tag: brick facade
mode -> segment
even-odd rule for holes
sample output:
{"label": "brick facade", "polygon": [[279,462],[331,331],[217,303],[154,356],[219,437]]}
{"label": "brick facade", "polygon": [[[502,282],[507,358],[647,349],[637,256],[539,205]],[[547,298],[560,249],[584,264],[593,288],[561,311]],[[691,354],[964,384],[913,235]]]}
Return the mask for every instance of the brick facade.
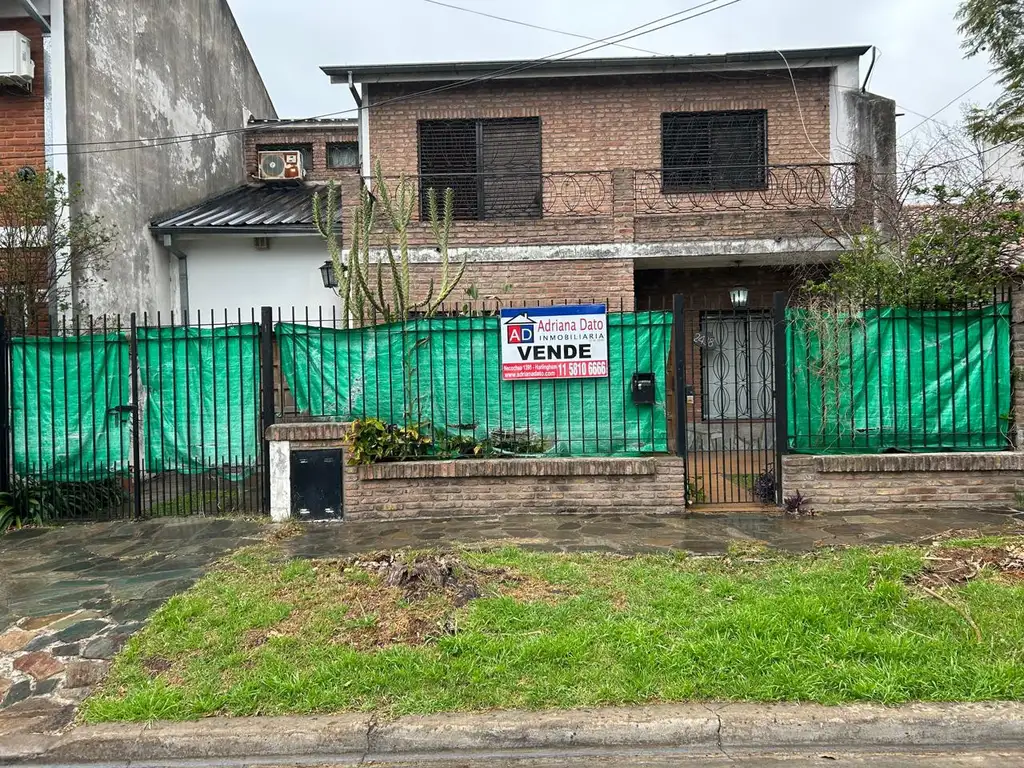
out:
{"label": "brick facade", "polygon": [[[741,74],[719,77],[707,75],[598,78],[591,77],[488,82],[408,99],[409,94],[423,90],[422,84],[371,86],[370,105],[382,104],[370,110],[370,151],[373,158],[380,158],[387,176],[418,174],[417,121],[424,119],[541,117],[543,171],[593,171],[619,168],[656,169],[661,167],[661,113],[668,112],[763,109],[768,111],[768,163],[773,164],[829,163],[829,71],[816,69],[794,73],[800,104],[798,108],[790,78],[785,73]],[[387,105],[382,103],[400,97],[404,99]]]}
{"label": "brick facade", "polygon": [[[370,153],[394,184],[399,176],[414,177],[418,174],[418,121],[426,119],[540,117],[544,216],[506,221],[457,221],[452,242],[460,246],[481,246],[655,242],[736,237],[814,236],[830,218],[829,163],[829,71],[816,69],[793,73],[799,100],[794,96],[794,84],[786,73],[740,74],[726,78],[706,75],[672,76],[597,77],[484,83],[411,98],[423,85],[374,85],[370,90],[370,117]],[[662,112],[736,110],[767,110],[768,165],[823,165],[820,169],[781,171],[765,193],[662,194],[660,183]],[[426,223],[414,223],[410,236],[413,244],[428,244],[430,239]]]}
{"label": "brick facade", "polygon": [[358,141],[357,126],[351,121],[324,121],[320,123],[283,124],[275,128],[275,123],[256,123],[246,132],[244,141],[245,163],[248,175],[254,179],[258,177],[258,149],[264,145],[312,145],[313,166],[305,169],[307,181],[346,180],[359,177],[359,168],[327,168],[327,145],[331,143],[353,143]]}
{"label": "brick facade", "polygon": [[[475,302],[467,291],[472,288],[478,302],[527,303],[567,303],[608,302],[610,311],[631,311],[634,307],[634,280],[632,259],[579,259],[572,260],[485,262],[468,262],[464,277],[445,303],[457,305]],[[417,298],[425,296],[432,280],[439,281],[440,264],[414,264],[411,269],[413,285],[412,295]]]}
{"label": "brick facade", "polygon": [[1005,508],[1018,506],[1017,494],[1024,489],[1024,453],[953,453],[945,454],[853,455],[820,456],[788,455],[782,458],[784,492],[788,495],[798,491],[811,499],[812,508],[822,513],[862,510],[906,510],[936,508]]}
{"label": "brick facade", "polygon": [[30,39],[32,55],[35,64],[34,87],[31,93],[14,88],[0,89],[0,173],[13,173],[24,167],[31,167],[40,172],[44,166],[45,123],[43,35],[39,25],[30,19],[0,19],[0,30],[17,31]]}

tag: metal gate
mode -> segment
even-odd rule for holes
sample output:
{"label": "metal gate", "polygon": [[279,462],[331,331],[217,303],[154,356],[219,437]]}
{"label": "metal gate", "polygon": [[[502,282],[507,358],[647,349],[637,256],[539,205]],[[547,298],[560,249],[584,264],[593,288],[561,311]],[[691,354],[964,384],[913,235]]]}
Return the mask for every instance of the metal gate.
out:
{"label": "metal gate", "polygon": [[675,358],[675,401],[673,411],[677,453],[686,459],[687,493],[691,505],[776,503],[776,445],[785,438],[778,424],[776,371],[782,369],[777,357],[777,309],[769,296],[748,294],[743,291],[721,296],[675,296],[674,305],[673,354]]}

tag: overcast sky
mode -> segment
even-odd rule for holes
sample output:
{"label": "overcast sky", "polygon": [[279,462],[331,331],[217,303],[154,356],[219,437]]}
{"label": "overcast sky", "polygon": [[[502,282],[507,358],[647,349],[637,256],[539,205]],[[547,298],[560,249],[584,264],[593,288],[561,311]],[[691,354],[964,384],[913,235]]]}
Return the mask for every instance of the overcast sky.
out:
{"label": "overcast sky", "polygon": [[[585,41],[433,5],[425,0],[372,0],[368,3],[337,0],[230,0],[231,6],[281,117],[298,117],[335,112],[353,107],[346,86],[332,85],[318,67],[326,65],[521,58],[532,59],[563,51]],[[741,0],[733,5],[625,43],[661,53],[683,55],[767,49],[872,44],[880,51],[869,89],[896,100],[907,114],[899,119],[901,133],[914,127],[923,119],[915,113],[930,115],[987,76],[988,60],[963,58],[954,18],[958,0]],[[601,39],[696,4],[702,0],[444,0],[449,3],[520,21]],[[998,92],[993,77],[938,114],[941,120],[956,121],[963,102],[989,102]],[[588,55],[644,55],[617,47],[607,47]],[[862,78],[867,72],[870,54],[861,61]]]}

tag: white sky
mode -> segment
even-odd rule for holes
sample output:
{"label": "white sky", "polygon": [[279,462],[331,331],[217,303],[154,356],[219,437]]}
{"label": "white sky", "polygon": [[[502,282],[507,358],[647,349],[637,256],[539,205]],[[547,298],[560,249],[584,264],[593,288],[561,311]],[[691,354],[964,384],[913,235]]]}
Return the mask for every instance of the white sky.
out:
{"label": "white sky", "polygon": [[[230,0],[231,6],[281,117],[302,117],[350,109],[353,105],[346,86],[332,85],[318,67],[328,65],[491,59],[538,58],[568,49],[585,41],[486,18],[417,0],[291,0]],[[875,44],[880,53],[869,87],[873,92],[895,99],[902,109],[931,115],[988,74],[987,59],[964,60],[954,18],[958,0],[742,0],[734,5],[627,42],[660,53],[681,55],[788,48]],[[447,0],[451,4],[600,39],[697,4],[698,0]],[[988,103],[999,91],[993,77],[938,114],[939,119],[955,122],[964,103]],[[898,120],[901,134],[917,125],[923,118],[909,112]],[[589,56],[643,55],[623,48],[605,47]],[[867,55],[861,61],[862,79],[871,60]]]}

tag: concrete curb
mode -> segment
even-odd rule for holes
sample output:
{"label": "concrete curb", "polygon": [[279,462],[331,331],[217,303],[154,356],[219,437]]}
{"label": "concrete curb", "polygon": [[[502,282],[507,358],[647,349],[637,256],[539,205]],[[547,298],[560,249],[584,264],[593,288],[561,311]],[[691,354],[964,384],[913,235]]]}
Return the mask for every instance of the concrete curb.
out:
{"label": "concrete curb", "polygon": [[367,715],[265,718],[215,718],[194,722],[88,726],[77,728],[60,737],[26,737],[0,750],[0,762],[92,763],[130,760],[134,761],[304,757],[377,758],[420,754],[512,753],[542,750],[577,751],[688,749],[701,752],[814,748],[828,745],[860,749],[923,747],[1024,747],[1024,703],[916,704],[898,708],[864,705],[837,707],[802,705],[695,704],[534,712],[511,712],[413,716],[382,724]]}

